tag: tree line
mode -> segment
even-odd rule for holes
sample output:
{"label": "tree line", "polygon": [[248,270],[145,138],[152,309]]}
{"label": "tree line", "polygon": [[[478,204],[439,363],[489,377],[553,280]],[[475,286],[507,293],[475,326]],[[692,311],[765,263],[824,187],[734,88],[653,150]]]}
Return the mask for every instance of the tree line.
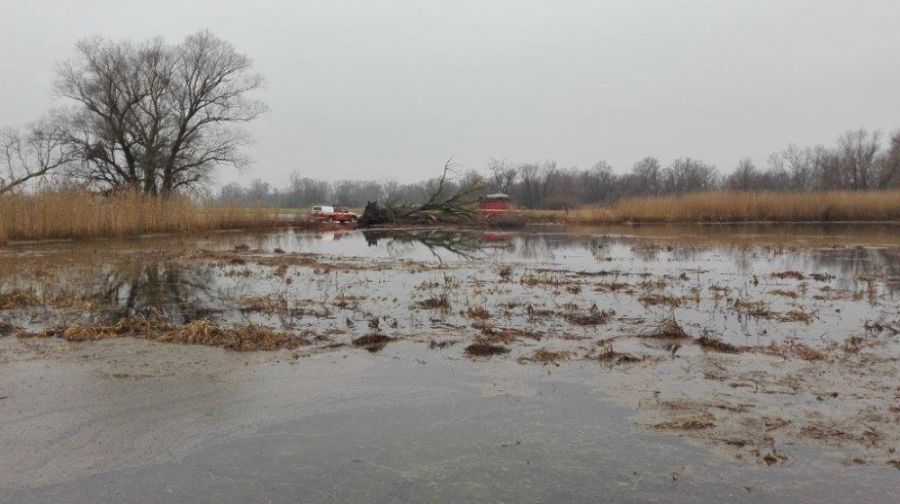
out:
{"label": "tree line", "polygon": [[[563,168],[553,161],[517,164],[495,159],[482,171],[471,170],[458,173],[454,180],[447,182],[447,193],[475,188],[485,193],[498,192],[508,194],[520,205],[526,208],[558,209],[594,204],[608,204],[625,197],[675,195],[697,192],[722,190],[743,191],[800,191],[900,189],[900,131],[885,141],[880,133],[860,129],[849,131],[839,137],[835,145],[804,147],[792,145],[769,156],[764,167],[759,167],[751,159],[741,159],[732,171],[723,174],[715,166],[693,158],[679,158],[664,166],[655,157],[647,157],[634,164],[627,173],[618,174],[608,162],[600,161],[589,169]],[[343,180],[332,182],[305,177],[300,172],[293,172],[286,188],[278,189],[257,178],[246,187],[233,183],[222,187],[215,199],[219,204],[230,203],[257,204],[270,207],[295,208],[332,203],[361,208],[369,201],[389,201],[416,204],[425,202],[435,189],[438,179],[434,178],[415,183],[402,184],[395,181],[359,180]]]}
{"label": "tree line", "polygon": [[[227,42],[204,30],[172,45],[158,38],[137,42],[90,38],[77,43],[74,56],[58,64],[53,89],[59,105],[29,126],[0,130],[0,194],[27,190],[41,183],[60,188],[81,188],[105,194],[127,191],[162,197],[181,192],[209,196],[214,173],[223,166],[242,167],[248,163],[242,149],[251,141],[242,126],[266,112],[266,105],[251,95],[263,85],[263,77],[254,71],[252,61]],[[665,165],[652,156],[639,161],[623,173],[602,160],[588,169],[560,167],[553,161],[520,164],[493,159],[485,169],[461,172],[443,188],[447,195],[459,190],[507,193],[525,208],[560,208],[611,202],[624,197],[665,195],[714,190],[767,191],[862,190],[900,188],[900,132],[889,138],[861,129],[845,132],[834,145],[806,147],[792,145],[770,156],[762,167],[745,158],[727,174],[696,158],[679,158]],[[301,207],[332,202],[356,207],[375,200],[415,204],[427,201],[439,183],[437,178],[410,184],[373,180],[321,181],[294,172],[286,189],[275,189],[259,179],[244,187],[230,183],[211,198],[216,201],[250,203],[282,207]]]}

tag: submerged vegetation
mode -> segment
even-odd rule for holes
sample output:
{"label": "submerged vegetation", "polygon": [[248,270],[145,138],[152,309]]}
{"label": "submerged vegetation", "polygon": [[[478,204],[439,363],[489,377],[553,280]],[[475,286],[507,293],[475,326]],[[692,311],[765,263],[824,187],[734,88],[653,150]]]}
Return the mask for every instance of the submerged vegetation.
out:
{"label": "submerged vegetation", "polygon": [[783,448],[803,439],[847,448],[867,463],[896,459],[891,449],[900,435],[893,405],[898,358],[897,292],[900,288],[895,237],[868,248],[842,232],[811,241],[797,232],[806,226],[785,226],[794,241],[751,233],[749,243],[733,235],[711,242],[698,239],[701,233],[718,233],[720,228],[692,229],[686,238],[665,237],[656,228],[650,236],[629,235],[387,229],[332,233],[224,234],[213,239],[160,238],[146,244],[107,247],[78,243],[4,249],[0,269],[0,362],[30,352],[48,359],[74,354],[105,360],[110,350],[125,349],[138,360],[147,352],[165,352],[156,343],[204,345],[231,351],[274,351],[271,356],[243,357],[295,364],[331,352],[346,357],[384,352],[384,363],[408,361],[423,366],[438,357],[490,366],[501,377],[513,364],[544,367],[543,372],[598,373],[604,390],[636,407],[641,425],[720,445],[760,464],[779,463]]}

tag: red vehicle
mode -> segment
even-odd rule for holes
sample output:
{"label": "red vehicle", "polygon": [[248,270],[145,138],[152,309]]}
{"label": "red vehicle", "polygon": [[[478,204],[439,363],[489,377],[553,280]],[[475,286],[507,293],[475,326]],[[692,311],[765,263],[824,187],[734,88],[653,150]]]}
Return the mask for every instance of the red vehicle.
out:
{"label": "red vehicle", "polygon": [[313,207],[311,213],[313,218],[320,221],[342,223],[355,223],[359,217],[356,213],[344,209],[340,206],[334,205],[336,206],[317,206]]}

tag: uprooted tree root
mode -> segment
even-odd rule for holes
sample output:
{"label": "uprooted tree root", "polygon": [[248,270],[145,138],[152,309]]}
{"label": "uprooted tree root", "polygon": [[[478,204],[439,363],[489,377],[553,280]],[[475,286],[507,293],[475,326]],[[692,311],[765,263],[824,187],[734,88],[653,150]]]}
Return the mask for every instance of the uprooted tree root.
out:
{"label": "uprooted tree root", "polygon": [[208,320],[202,319],[182,325],[173,325],[158,317],[137,316],[133,318],[123,319],[113,325],[89,324],[78,324],[66,326],[57,326],[38,333],[21,333],[19,337],[59,337],[71,342],[95,341],[105,339],[121,337],[133,337],[161,342],[213,346],[235,351],[269,351],[281,349],[292,349],[310,343],[304,338],[257,325],[239,325],[231,327],[222,327]]}

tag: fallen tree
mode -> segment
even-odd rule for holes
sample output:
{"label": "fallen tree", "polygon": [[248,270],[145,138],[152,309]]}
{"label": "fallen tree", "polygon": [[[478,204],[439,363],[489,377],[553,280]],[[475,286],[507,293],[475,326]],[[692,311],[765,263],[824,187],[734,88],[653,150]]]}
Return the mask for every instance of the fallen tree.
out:
{"label": "fallen tree", "polygon": [[484,190],[483,184],[475,183],[450,195],[446,194],[446,184],[448,176],[452,174],[452,156],[445,164],[436,188],[425,203],[417,206],[406,203],[395,204],[389,201],[383,206],[376,201],[368,202],[363,213],[358,220],[358,227],[369,227],[377,225],[401,224],[414,225],[437,224],[470,224],[482,222],[483,216],[474,205],[478,197]]}

